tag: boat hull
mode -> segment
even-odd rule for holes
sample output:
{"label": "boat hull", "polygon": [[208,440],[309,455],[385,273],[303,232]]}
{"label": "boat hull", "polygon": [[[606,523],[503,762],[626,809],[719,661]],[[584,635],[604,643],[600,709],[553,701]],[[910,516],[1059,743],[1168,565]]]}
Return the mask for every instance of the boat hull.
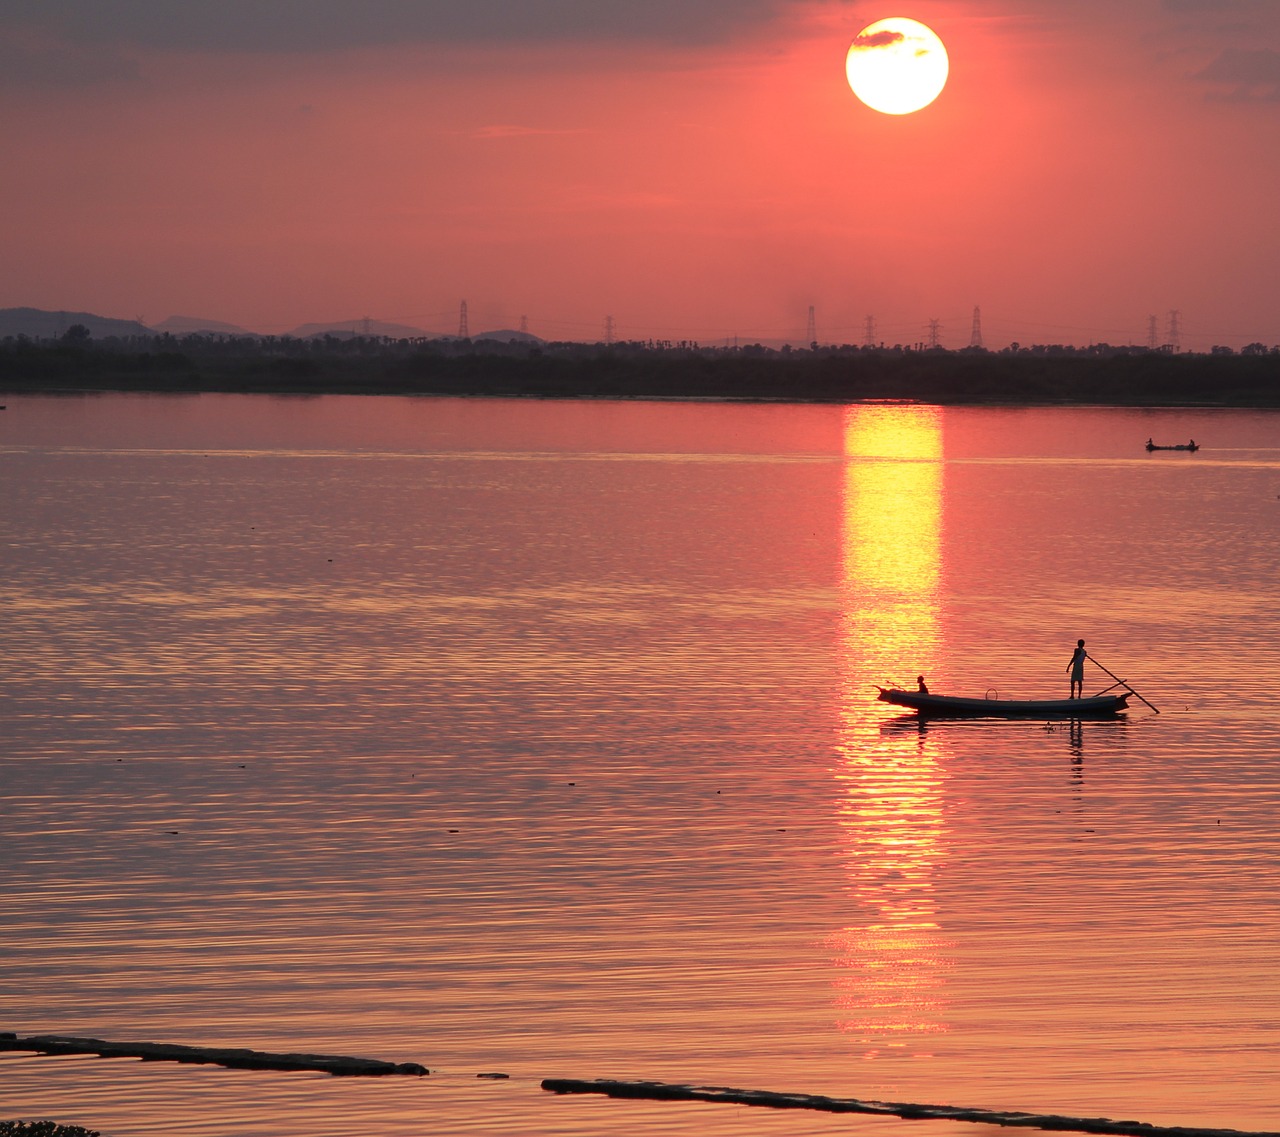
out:
{"label": "boat hull", "polygon": [[1045,718],[1100,718],[1111,717],[1127,709],[1128,692],[1072,699],[1024,700],[976,698],[937,695],[894,689],[879,688],[881,701],[916,710],[921,716],[938,717],[992,717],[1005,718],[1022,717]]}

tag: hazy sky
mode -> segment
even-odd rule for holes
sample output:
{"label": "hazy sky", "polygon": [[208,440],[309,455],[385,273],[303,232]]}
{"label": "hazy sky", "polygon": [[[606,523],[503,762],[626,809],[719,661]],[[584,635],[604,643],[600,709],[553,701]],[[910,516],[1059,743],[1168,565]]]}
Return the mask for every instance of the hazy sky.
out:
{"label": "hazy sky", "polygon": [[[1280,342],[1280,0],[920,0],[882,5],[842,0],[250,0],[0,0],[1,181],[0,303],[158,321],[178,313],[267,331],[362,316],[453,332],[465,297],[472,332],[520,324],[548,338],[600,339],[608,315],[622,339],[802,339],[810,304],[822,342],[861,342],[867,315],[887,343],[920,341],[936,317],[945,346],[965,346],[977,304],[988,347],[1011,342],[1146,342],[1152,314],[1162,340],[1177,309],[1185,348]],[[952,76],[937,103],[911,116],[882,116],[856,101],[844,78],[844,52],[861,27],[890,14],[924,20],[946,41]]]}

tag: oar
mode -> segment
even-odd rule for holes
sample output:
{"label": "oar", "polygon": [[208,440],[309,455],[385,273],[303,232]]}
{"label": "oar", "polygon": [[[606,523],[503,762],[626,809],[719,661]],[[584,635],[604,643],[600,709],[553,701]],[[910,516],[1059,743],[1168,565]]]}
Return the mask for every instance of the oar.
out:
{"label": "oar", "polygon": [[1086,657],[1120,685],[1124,686],[1127,689],[1136,697],[1156,713],[1160,713],[1159,709],[1152,704],[1138,693],[1126,680],[1121,679],[1101,664],[1092,656],[1086,653]]}

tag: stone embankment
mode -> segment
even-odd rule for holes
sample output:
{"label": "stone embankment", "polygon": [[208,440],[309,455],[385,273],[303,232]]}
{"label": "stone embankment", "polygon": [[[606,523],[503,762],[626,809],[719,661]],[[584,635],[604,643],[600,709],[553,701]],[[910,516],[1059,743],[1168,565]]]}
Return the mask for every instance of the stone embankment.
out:
{"label": "stone embankment", "polygon": [[800,1109],[837,1113],[857,1113],[913,1119],[961,1121],[1001,1126],[1113,1135],[1117,1137],[1280,1137],[1280,1134],[1223,1129],[1156,1125],[1135,1121],[1088,1118],[909,1103],[880,1102],[816,1095],[695,1086],[645,1081],[545,1079],[541,1088],[558,1094],[599,1094],[616,1098],[673,1101],[690,1101],[745,1105],[779,1109]]}
{"label": "stone embankment", "polygon": [[284,1054],[245,1049],[204,1047],[145,1042],[109,1042],[96,1039],[49,1035],[20,1037],[12,1033],[0,1033],[0,1051],[26,1051],[50,1055],[93,1055],[106,1058],[133,1058],[145,1061],[168,1061],[190,1064],[208,1064],[237,1069],[322,1072],[337,1076],[428,1075],[428,1069],[418,1063],[399,1063],[351,1057],[294,1053]]}
{"label": "stone embankment", "polygon": [[[837,1113],[856,1113],[912,1119],[961,1121],[1000,1126],[1107,1135],[1111,1137],[1280,1137],[1280,1133],[1182,1126],[1165,1126],[1133,1121],[907,1103],[896,1103],[795,1093],[686,1085],[650,1081],[586,1080],[555,1078],[541,1081],[541,1089],[558,1094],[597,1094],[616,1098],[661,1101],[691,1101]],[[0,1031],[0,1051],[23,1051],[49,1055],[92,1055],[101,1057],[216,1065],[236,1069],[321,1072],[338,1076],[426,1076],[430,1071],[422,1065],[342,1056],[303,1054],[142,1042],[115,1043],[96,1039],[51,1035],[20,1036]],[[507,1074],[477,1074],[478,1078],[506,1079]]]}

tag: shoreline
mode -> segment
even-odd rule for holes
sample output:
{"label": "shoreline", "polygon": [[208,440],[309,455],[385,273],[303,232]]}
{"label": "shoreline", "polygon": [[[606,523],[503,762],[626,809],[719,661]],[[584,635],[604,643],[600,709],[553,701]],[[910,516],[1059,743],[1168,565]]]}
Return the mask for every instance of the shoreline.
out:
{"label": "shoreline", "polygon": [[[552,393],[478,389],[462,390],[409,389],[376,386],[311,388],[219,385],[183,386],[92,385],[82,386],[0,385],[0,398],[46,397],[71,399],[105,395],[184,396],[215,395],[305,399],[337,397],[516,400],[559,402],[674,403],[745,405],[797,405],[820,406],[864,405],[906,405],[1022,409],[1084,408],[1189,411],[1247,410],[1280,411],[1280,395],[1273,401],[1191,401],[1187,400],[1113,401],[1057,399],[1033,400],[1009,397],[984,400],[962,398],[897,396],[842,397],[838,396],[683,394],[626,394],[591,392]],[[8,409],[0,403],[0,412]]]}
{"label": "shoreline", "polygon": [[436,345],[409,342],[295,341],[267,344],[156,337],[156,341],[95,342],[86,345],[0,341],[0,394],[68,395],[99,393],[321,395],[325,394],[614,400],[765,402],[836,404],[886,401],[965,406],[1085,406],[1280,409],[1280,350],[1194,355],[1130,349],[1023,348],[998,352],[863,348],[839,348],[786,351],[633,345]]}

